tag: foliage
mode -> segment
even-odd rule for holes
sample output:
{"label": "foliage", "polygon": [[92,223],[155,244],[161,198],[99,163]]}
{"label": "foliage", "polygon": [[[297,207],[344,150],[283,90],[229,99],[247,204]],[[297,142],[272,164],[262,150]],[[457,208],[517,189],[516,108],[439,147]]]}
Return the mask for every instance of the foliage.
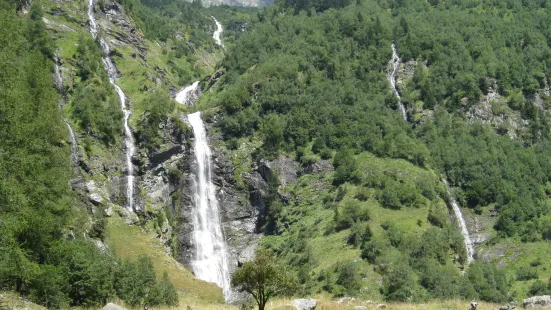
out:
{"label": "foliage", "polygon": [[157,305],[168,305],[172,306],[177,305],[178,301],[176,290],[169,280],[166,271],[163,275],[162,281],[158,284],[152,262],[150,258],[146,256],[140,256],[137,262],[123,262],[115,277],[114,285],[117,291],[117,295],[127,303],[133,306],[142,305],[156,306]]}
{"label": "foliage", "polygon": [[81,81],[77,86],[72,97],[71,110],[74,118],[78,121],[81,128],[87,135],[96,137],[106,145],[111,145],[116,142],[122,130],[122,112],[120,108],[120,100],[109,82],[109,78],[102,65],[102,52],[97,42],[90,38],[83,36],[79,38],[77,52],[74,56],[77,61],[77,65],[78,71],[76,75],[80,77]]}
{"label": "foliage", "polygon": [[[119,266],[112,256],[99,250],[92,242],[84,240],[82,236],[86,234],[100,239],[104,237],[104,216],[98,212],[89,231],[88,217],[84,210],[77,208],[78,202],[70,188],[69,150],[65,142],[68,138],[58,107],[59,98],[54,87],[52,58],[54,45],[46,32],[41,16],[40,1],[34,1],[29,15],[23,17],[16,14],[15,3],[3,0],[0,4],[0,70],[3,74],[0,83],[0,178],[0,290],[15,291],[48,308],[87,307],[103,306],[108,299],[116,297],[114,276]],[[76,103],[75,109],[88,130],[106,142],[112,141],[120,134],[109,122],[119,122],[119,109],[110,111],[106,105],[117,103],[101,66],[101,55],[94,41],[81,40],[77,66],[82,83],[76,88],[77,97],[86,102]],[[175,293],[150,294],[164,297],[160,299],[161,304],[174,304]],[[169,292],[169,284],[163,283],[164,291]],[[97,105],[90,97],[99,98]],[[88,108],[88,113],[79,113]],[[134,270],[140,275],[143,270]]]}
{"label": "foliage", "polygon": [[492,302],[502,302],[508,300],[508,296],[507,294],[509,286],[505,273],[494,266],[489,264],[480,263],[476,262],[470,266],[467,272],[467,276],[478,294],[480,299]]}
{"label": "foliage", "polygon": [[231,283],[238,291],[245,292],[252,295],[258,306],[258,310],[264,310],[266,304],[269,299],[275,296],[282,295],[288,295],[294,292],[295,285],[294,281],[286,272],[282,267],[278,265],[273,254],[266,250],[260,250],[256,252],[255,259],[249,262],[244,263],[242,267],[235,271],[232,277]]}
{"label": "foliage", "polygon": [[142,147],[149,150],[157,149],[163,143],[163,137],[160,135],[159,128],[163,128],[166,126],[170,116],[175,107],[174,102],[169,96],[167,91],[163,89],[158,89],[153,92],[145,99],[143,104],[146,108],[141,118],[138,123],[137,130],[137,139]]}

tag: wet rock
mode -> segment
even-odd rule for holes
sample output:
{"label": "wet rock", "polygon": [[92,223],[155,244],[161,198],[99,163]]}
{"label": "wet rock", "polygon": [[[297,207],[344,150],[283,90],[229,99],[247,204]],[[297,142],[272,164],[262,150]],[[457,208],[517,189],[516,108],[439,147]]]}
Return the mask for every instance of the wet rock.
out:
{"label": "wet rock", "polygon": [[316,309],[317,303],[318,302],[314,299],[296,299],[292,301],[292,305],[294,306],[296,310],[312,310]]}

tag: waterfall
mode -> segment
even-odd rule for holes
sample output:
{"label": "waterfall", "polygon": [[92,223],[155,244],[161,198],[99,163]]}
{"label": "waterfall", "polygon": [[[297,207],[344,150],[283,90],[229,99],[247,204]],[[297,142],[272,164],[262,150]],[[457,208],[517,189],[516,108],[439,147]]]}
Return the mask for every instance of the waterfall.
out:
{"label": "waterfall", "polygon": [[57,55],[58,54],[54,54],[54,77],[55,87],[60,94],[62,92],[63,84],[63,80],[61,76],[59,63],[59,59]]}
{"label": "waterfall", "polygon": [[185,87],[178,92],[175,98],[175,99],[178,103],[187,105],[192,106],[196,101],[199,98],[201,89],[200,89],[199,85],[199,81],[197,81],[192,84]]}
{"label": "waterfall", "polygon": [[[61,96],[60,100],[58,104],[58,108],[62,108],[64,104],[63,84],[63,80],[61,76],[61,73],[59,57],[57,54],[54,54],[54,77],[55,87],[60,95]],[[68,121],[64,120],[69,133],[69,141],[71,145],[70,150],[71,148],[71,157],[70,155],[71,163],[76,167],[74,168],[78,169],[79,156],[79,152],[78,145],[76,140],[76,136],[72,127]]]}
{"label": "waterfall", "polygon": [[473,258],[475,250],[474,245],[471,240],[467,227],[465,220],[457,202],[451,193],[448,183],[446,179],[442,179],[442,181],[445,185],[449,198],[449,203],[451,206],[454,213],[456,219],[460,227],[461,233],[463,236],[466,249],[467,253],[467,265],[473,262],[474,258]]}
{"label": "waterfall", "polygon": [[405,107],[401,100],[400,94],[396,88],[396,77],[401,60],[399,57],[394,43],[392,44],[392,48],[393,54],[391,59],[389,62],[389,69],[388,78],[392,88],[395,94],[399,101],[399,107],[403,117],[403,119],[407,121],[407,116]]}
{"label": "waterfall", "polygon": [[[121,106],[124,116],[124,124],[125,142],[126,154],[127,176],[127,210],[134,211],[134,182],[132,158],[135,152],[135,148],[133,136],[129,124],[129,119],[131,115],[131,111],[126,104],[127,99],[121,88],[114,82],[117,77],[117,71],[115,66],[110,57],[110,48],[106,41],[100,36],[99,41],[100,45],[105,55],[102,59],[103,65],[109,76],[109,81],[113,86],[118,94]],[[94,0],[89,0],[89,3],[87,13],[89,18],[90,28],[90,32],[93,38],[97,40],[98,34],[98,27],[94,17]]]}
{"label": "waterfall", "polygon": [[224,49],[225,49],[223,42],[221,40],[221,36],[223,29],[222,25],[221,24],[214,16],[211,16],[215,22],[217,29],[214,31],[213,36],[214,41],[215,39],[216,44],[220,46]]}
{"label": "waterfall", "polygon": [[66,121],[65,122],[65,123],[68,129],[69,135],[70,140],[69,141],[71,145],[71,161],[73,164],[77,164],[79,160],[78,155],[79,150],[78,149],[78,145],[76,140],[76,136],[70,124]]}
{"label": "waterfall", "polygon": [[216,189],[212,181],[211,154],[204,125],[199,112],[188,115],[188,120],[192,127],[195,140],[193,145],[196,161],[194,187],[194,200],[193,223],[194,227],[193,238],[193,242],[196,248],[195,257],[192,263],[193,270],[196,276],[202,280],[215,283],[222,287],[226,299],[229,299],[230,292],[230,279],[226,249],[224,237],[222,232],[218,204],[215,191]]}

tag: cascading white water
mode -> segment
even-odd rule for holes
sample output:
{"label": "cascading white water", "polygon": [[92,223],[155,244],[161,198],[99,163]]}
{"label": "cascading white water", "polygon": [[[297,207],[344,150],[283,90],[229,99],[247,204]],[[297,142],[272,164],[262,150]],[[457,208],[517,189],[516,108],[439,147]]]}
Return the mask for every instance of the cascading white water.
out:
{"label": "cascading white water", "polygon": [[192,127],[195,139],[194,144],[194,149],[196,161],[194,192],[194,200],[193,223],[194,227],[193,238],[193,242],[196,248],[194,261],[192,263],[194,273],[199,279],[217,284],[222,288],[227,301],[230,297],[230,276],[228,266],[227,255],[224,237],[222,232],[215,186],[212,181],[211,154],[204,125],[199,112],[188,115],[188,120]]}
{"label": "cascading white water", "polygon": [[395,94],[399,101],[399,107],[402,114],[404,120],[407,120],[407,115],[406,110],[404,105],[401,101],[401,98],[399,93],[396,87],[396,77],[401,60],[399,57],[394,43],[392,44],[392,48],[393,54],[391,59],[389,62],[389,69],[388,78],[392,88]]}
{"label": "cascading white water", "polygon": [[71,162],[74,164],[78,163],[78,145],[76,140],[76,136],[70,124],[66,121],[65,122],[65,123],[68,129],[71,147]]}
{"label": "cascading white water", "polygon": [[222,35],[223,28],[220,22],[213,16],[211,16],[215,22],[217,28],[214,32],[213,34],[213,38],[218,45],[225,49],[223,42],[221,40],[221,33]]}
{"label": "cascading white water", "polygon": [[54,78],[55,86],[59,93],[60,91],[61,93],[63,86],[63,80],[61,76],[61,73],[59,65],[59,59],[57,55],[54,55]]}
{"label": "cascading white water", "polygon": [[185,87],[177,93],[175,99],[178,103],[192,106],[199,97],[200,94],[199,81],[197,81],[192,84]]}
{"label": "cascading white water", "polygon": [[[99,39],[100,45],[105,55],[102,59],[104,67],[108,74],[110,83],[112,84],[118,94],[121,106],[124,116],[124,124],[125,140],[126,154],[127,176],[127,209],[134,212],[134,179],[133,172],[134,168],[132,162],[132,157],[135,153],[135,146],[133,136],[129,124],[129,119],[131,115],[131,111],[126,104],[126,96],[120,87],[114,82],[117,77],[117,71],[115,66],[110,57],[110,47],[104,39],[100,37]],[[94,9],[94,0],[89,0],[89,4],[87,12],[88,14],[90,25],[90,32],[93,38],[97,40],[98,32],[98,28],[94,16],[93,7]]]}
{"label": "cascading white water", "polygon": [[466,249],[467,253],[467,264],[473,263],[474,258],[474,254],[475,250],[474,245],[470,237],[468,229],[462,213],[457,202],[451,193],[448,183],[446,179],[442,179],[442,181],[445,185],[449,198],[449,202],[452,207],[455,217],[460,227],[461,232],[463,236]]}

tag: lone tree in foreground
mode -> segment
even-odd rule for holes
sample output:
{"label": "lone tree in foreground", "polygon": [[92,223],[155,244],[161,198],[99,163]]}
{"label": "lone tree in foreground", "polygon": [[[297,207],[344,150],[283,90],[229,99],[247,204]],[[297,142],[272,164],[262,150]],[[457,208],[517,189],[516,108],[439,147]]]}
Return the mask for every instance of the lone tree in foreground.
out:
{"label": "lone tree in foreground", "polygon": [[246,292],[252,295],[256,302],[259,310],[264,310],[267,301],[272,297],[278,295],[288,295],[292,294],[296,287],[294,279],[288,275],[284,268],[278,265],[272,253],[266,250],[260,250],[256,252],[256,256],[254,260],[243,264],[243,266],[234,272],[231,283],[234,288],[241,292]]}

